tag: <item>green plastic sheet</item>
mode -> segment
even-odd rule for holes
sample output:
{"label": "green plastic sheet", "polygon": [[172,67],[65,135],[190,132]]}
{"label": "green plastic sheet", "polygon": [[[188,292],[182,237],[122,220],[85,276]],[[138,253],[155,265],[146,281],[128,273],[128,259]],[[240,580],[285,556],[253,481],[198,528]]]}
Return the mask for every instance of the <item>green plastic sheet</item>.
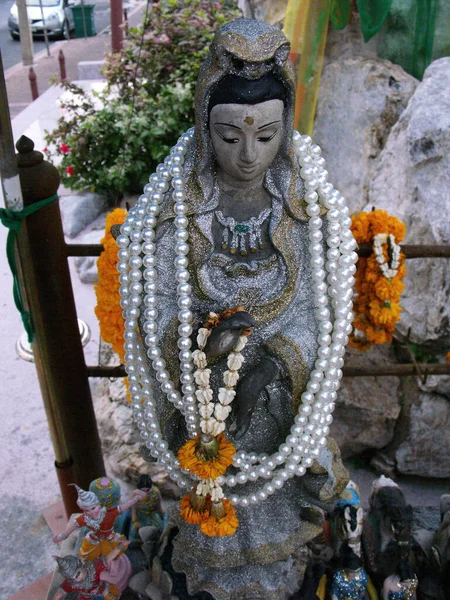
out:
{"label": "green plastic sheet", "polygon": [[332,25],[334,29],[339,30],[343,29],[348,23],[350,16],[351,0],[331,0],[331,5],[330,20]]}
{"label": "green plastic sheet", "polygon": [[[368,42],[381,28],[391,8],[392,0],[357,0],[357,5],[361,21],[361,28],[365,42]],[[428,1],[426,0],[419,0],[419,4],[423,1]]]}

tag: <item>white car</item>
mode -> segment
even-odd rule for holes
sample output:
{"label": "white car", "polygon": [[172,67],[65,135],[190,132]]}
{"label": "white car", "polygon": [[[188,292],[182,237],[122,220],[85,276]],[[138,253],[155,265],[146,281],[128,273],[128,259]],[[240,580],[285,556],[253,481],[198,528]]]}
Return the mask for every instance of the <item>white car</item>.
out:
{"label": "white car", "polygon": [[[44,35],[44,22],[48,35],[68,39],[70,36],[70,31],[74,29],[74,25],[72,13],[69,7],[75,4],[75,0],[40,0],[27,0],[27,11],[31,29],[32,35]],[[19,39],[20,35],[19,33],[18,10],[17,5],[15,1],[11,8],[8,20],[8,28],[13,39]]]}

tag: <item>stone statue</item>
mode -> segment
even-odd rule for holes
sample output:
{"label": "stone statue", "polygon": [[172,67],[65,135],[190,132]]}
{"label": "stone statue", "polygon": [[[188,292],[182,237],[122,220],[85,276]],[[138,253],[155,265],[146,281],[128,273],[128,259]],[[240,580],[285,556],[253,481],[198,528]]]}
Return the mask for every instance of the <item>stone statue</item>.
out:
{"label": "stone statue", "polygon": [[154,458],[164,464],[172,479],[188,492],[170,520],[177,531],[170,543],[170,560],[162,561],[174,576],[186,574],[187,590],[182,597],[208,592],[217,600],[286,599],[300,588],[305,567],[301,550],[320,533],[324,512],[349,481],[335,443],[328,436],[351,320],[351,296],[356,257],[345,200],[327,181],[325,162],[311,139],[293,132],[294,93],[295,87],[288,42],[280,30],[261,22],[240,19],[219,29],[197,83],[195,128],[182,135],[163,164],[159,166],[117,236],[122,304],[125,318],[125,356],[134,415],[144,442]]}

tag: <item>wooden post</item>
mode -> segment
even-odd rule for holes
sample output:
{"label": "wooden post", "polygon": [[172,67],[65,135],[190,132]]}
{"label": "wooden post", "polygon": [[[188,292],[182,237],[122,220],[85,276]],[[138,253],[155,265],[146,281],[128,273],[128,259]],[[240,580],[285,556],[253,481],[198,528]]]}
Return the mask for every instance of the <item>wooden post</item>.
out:
{"label": "wooden post", "polygon": [[[72,481],[87,490],[89,482],[105,473],[82,347],[78,328],[76,311],[66,253],[58,200],[27,217],[18,238],[19,249],[26,251],[26,260],[21,260],[23,284],[35,334],[33,346],[35,361],[53,440],[57,440],[55,451],[57,470],[67,514],[71,514],[76,508],[76,493],[73,487],[66,487]],[[26,207],[55,194],[59,184],[59,176],[55,167],[43,160],[43,154],[34,150],[34,143],[23,135],[16,145],[19,152],[17,159],[24,205]]]}
{"label": "wooden post", "polygon": [[28,77],[30,82],[31,93],[33,101],[37,99],[39,95],[37,84],[37,77],[33,68],[34,67],[30,67],[29,69],[29,73]]}
{"label": "wooden post", "polygon": [[58,57],[60,72],[60,78],[61,82],[65,82],[67,77],[66,78],[65,58],[62,49],[59,52]]}

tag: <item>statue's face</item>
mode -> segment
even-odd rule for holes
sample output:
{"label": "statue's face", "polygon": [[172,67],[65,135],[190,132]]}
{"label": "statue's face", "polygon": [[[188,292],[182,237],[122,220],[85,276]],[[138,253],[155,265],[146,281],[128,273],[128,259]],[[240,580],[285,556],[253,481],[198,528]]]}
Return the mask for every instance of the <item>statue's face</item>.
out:
{"label": "statue's face", "polygon": [[249,183],[258,181],[273,161],[278,152],[281,140],[282,130],[283,101],[274,99],[254,105],[232,104],[220,104],[213,107],[210,114],[209,126],[211,138],[219,169],[225,181],[231,184],[245,182]]}
{"label": "statue's face", "polygon": [[83,511],[88,517],[93,518],[95,519],[99,517],[101,512],[101,505],[97,504],[90,507],[83,509]]}

